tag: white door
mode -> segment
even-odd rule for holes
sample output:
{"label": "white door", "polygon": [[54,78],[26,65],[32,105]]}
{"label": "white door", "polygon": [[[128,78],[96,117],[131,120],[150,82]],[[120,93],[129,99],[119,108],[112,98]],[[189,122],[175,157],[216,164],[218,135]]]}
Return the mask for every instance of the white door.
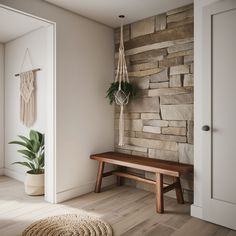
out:
{"label": "white door", "polygon": [[203,20],[204,24],[203,35],[203,80],[204,85],[203,98],[204,102],[203,107],[203,119],[204,123],[202,128],[203,154],[203,178],[203,218],[208,221],[234,229],[236,229],[236,0],[224,0],[213,4],[204,9]]}

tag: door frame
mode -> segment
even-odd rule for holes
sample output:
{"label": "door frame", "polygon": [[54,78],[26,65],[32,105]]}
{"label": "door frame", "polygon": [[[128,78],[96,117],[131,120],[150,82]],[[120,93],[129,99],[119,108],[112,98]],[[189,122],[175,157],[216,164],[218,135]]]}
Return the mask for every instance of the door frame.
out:
{"label": "door frame", "polygon": [[48,37],[47,39],[51,50],[49,50],[47,56],[49,68],[47,78],[46,89],[47,87],[46,95],[47,99],[46,110],[47,117],[46,115],[45,143],[45,200],[51,203],[56,203],[56,23],[40,17],[9,7],[3,4],[0,4],[0,7],[9,10],[38,20],[43,21],[49,24],[48,29]]}
{"label": "door frame", "polygon": [[203,72],[202,101],[205,101],[202,105],[202,125],[209,125],[211,128],[209,132],[201,132],[202,146],[202,150],[204,162],[202,166],[203,170],[203,203],[202,201],[203,209],[203,219],[208,221],[228,227],[236,230],[235,218],[229,216],[235,215],[235,210],[236,206],[233,204],[228,202],[224,202],[213,198],[212,189],[212,132],[213,129],[212,124],[212,79],[213,81],[212,72],[212,21],[213,17],[212,16],[219,13],[228,11],[235,8],[236,10],[236,4],[235,0],[224,0],[226,1],[217,2],[212,4],[208,6],[203,9],[203,43]]}

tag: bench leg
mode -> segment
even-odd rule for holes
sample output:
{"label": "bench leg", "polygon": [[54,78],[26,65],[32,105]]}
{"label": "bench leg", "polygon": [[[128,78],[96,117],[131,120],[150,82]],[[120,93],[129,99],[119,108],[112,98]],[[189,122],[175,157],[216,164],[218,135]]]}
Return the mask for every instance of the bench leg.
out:
{"label": "bench leg", "polygon": [[156,209],[157,213],[163,213],[164,211],[164,207],[163,190],[163,174],[157,173],[156,174]]}
{"label": "bench leg", "polygon": [[[118,176],[117,177],[117,186],[122,186],[124,181],[124,179],[122,177]],[[118,171],[122,171],[120,172],[125,171],[126,168],[122,166],[121,165],[118,169]]]}
{"label": "bench leg", "polygon": [[174,178],[176,183],[177,183],[177,187],[175,188],[177,201],[179,204],[184,204],[184,201],[182,189],[180,179],[179,177],[176,177]]}
{"label": "bench leg", "polygon": [[99,163],[97,177],[95,189],[95,193],[99,193],[101,190],[102,177],[104,168],[104,165],[105,163],[101,161],[99,161]]}

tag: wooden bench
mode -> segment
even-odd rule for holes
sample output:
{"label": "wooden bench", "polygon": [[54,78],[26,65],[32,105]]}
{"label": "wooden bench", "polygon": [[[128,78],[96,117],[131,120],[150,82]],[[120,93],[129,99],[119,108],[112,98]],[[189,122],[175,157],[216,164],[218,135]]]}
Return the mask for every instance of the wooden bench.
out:
{"label": "wooden bench", "polygon": [[[176,162],[161,160],[156,159],[124,154],[113,152],[105,152],[107,153],[93,154],[90,158],[99,162],[98,171],[95,189],[95,192],[98,193],[101,191],[102,178],[113,175],[117,176],[117,184],[121,186],[121,178],[127,178],[146,183],[156,185],[156,210],[159,214],[164,212],[164,207],[163,194],[172,190],[175,189],[178,203],[183,204],[184,202],[182,190],[180,180],[180,176],[189,172],[193,172],[193,166],[188,164],[184,164]],[[150,180],[137,175],[135,175],[124,170],[124,167],[129,167],[146,171],[153,172],[156,174],[156,181]],[[120,166],[116,170],[104,173],[104,167],[105,163],[107,163]],[[173,183],[169,185],[163,185],[163,175],[173,176]]]}

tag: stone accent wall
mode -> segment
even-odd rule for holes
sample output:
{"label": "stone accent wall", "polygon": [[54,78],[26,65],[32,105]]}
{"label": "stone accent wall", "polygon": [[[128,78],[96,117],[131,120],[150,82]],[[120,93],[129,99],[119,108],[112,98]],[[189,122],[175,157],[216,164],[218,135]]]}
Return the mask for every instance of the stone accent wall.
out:
{"label": "stone accent wall", "polygon": [[[125,108],[125,146],[121,147],[117,147],[118,137],[118,129],[119,107],[116,106],[115,126],[116,136],[115,140],[116,151],[131,154],[143,156],[149,158],[155,158],[193,164],[193,84],[194,79],[193,74],[193,5],[189,5],[174,10],[133,23],[124,27],[124,39],[125,43],[126,57],[130,80],[133,84],[134,82],[140,90],[138,97],[130,102]],[[188,202],[192,200],[193,176],[186,176],[181,180],[185,198]],[[115,62],[117,67],[117,53],[119,46],[120,29],[115,30],[116,55]],[[136,186],[147,190],[154,191],[153,186],[149,186],[145,184],[128,181],[127,182]],[[154,178],[154,174],[131,169],[135,172],[148,178]],[[165,178],[165,182],[171,182],[172,178]]]}

